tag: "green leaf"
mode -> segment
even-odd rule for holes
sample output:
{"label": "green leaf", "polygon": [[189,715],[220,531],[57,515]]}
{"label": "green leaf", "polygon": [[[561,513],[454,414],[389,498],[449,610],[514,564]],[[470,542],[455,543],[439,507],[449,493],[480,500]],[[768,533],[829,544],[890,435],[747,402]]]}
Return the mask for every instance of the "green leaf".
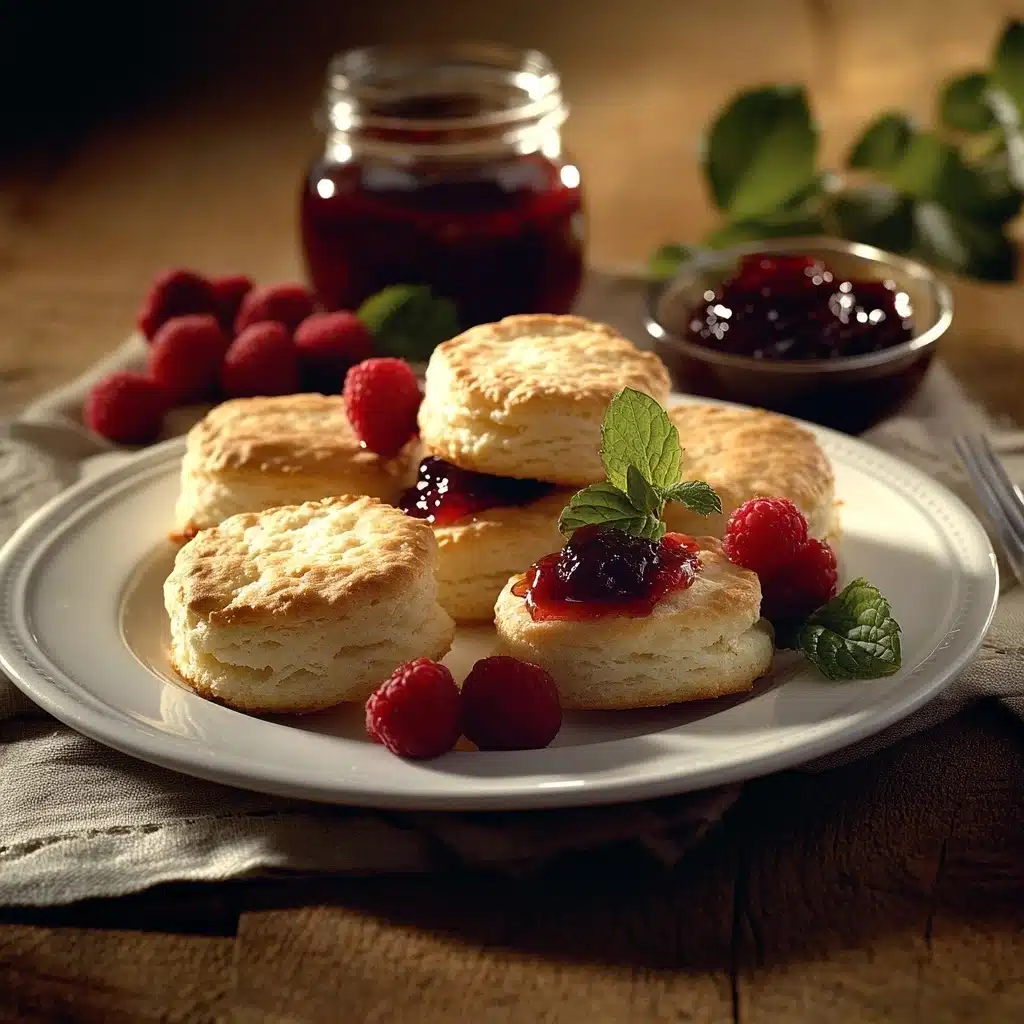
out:
{"label": "green leaf", "polygon": [[608,481],[623,492],[628,488],[628,467],[633,464],[648,483],[657,488],[671,487],[679,478],[681,454],[677,431],[663,408],[650,396],[627,387],[615,396],[608,408],[602,427],[602,457]]}
{"label": "green leaf", "polygon": [[726,211],[733,220],[756,218],[775,211],[816,178],[817,131],[813,123],[805,91],[799,87],[764,87],[740,94],[719,114],[711,128],[704,161],[704,168],[715,204],[719,210]]}
{"label": "green leaf", "polygon": [[662,492],[666,500],[681,504],[697,514],[704,516],[722,513],[722,507],[720,497],[706,481],[683,481]]}
{"label": "green leaf", "polygon": [[950,162],[955,159],[955,150],[947,143],[932,134],[921,133],[909,139],[900,157],[884,168],[886,181],[898,191],[917,199],[936,199],[942,191],[944,178]]}
{"label": "green leaf", "polygon": [[674,276],[680,267],[692,259],[696,252],[693,248],[680,244],[667,244],[661,246],[650,255],[647,264],[647,270],[650,277],[654,280],[666,280]]}
{"label": "green leaf", "polygon": [[1020,193],[1012,186],[1005,161],[994,159],[979,165],[968,165],[952,145],[932,134],[919,134],[913,138],[899,164],[885,172],[885,177],[892,188],[916,200],[937,204],[956,216],[985,224],[1000,224],[1013,217],[1020,208]]}
{"label": "green leaf", "polygon": [[879,170],[885,170],[896,166],[904,156],[914,136],[914,128],[906,116],[897,112],[889,112],[879,116],[865,130],[853,146],[847,158],[847,165],[852,168]]}
{"label": "green leaf", "polygon": [[1012,101],[1019,112],[1024,110],[1024,21],[1010,21],[1007,26],[997,46],[990,76],[990,82],[993,88],[1004,92]]}
{"label": "green leaf", "polygon": [[660,518],[635,507],[626,493],[606,482],[592,485],[574,494],[559,518],[558,527],[562,536],[571,537],[575,530],[581,527],[591,525],[616,528],[636,536],[656,540],[664,536],[665,528]]}
{"label": "green leaf", "polygon": [[951,130],[975,133],[987,131],[996,125],[995,119],[986,95],[989,84],[988,76],[981,72],[972,72],[950,80],[946,83],[939,101],[939,113],[943,125]]}
{"label": "green leaf", "polygon": [[857,579],[810,617],[799,633],[798,646],[826,677],[833,680],[869,679],[892,675],[899,670],[901,663],[900,627],[891,615],[889,604],[876,588],[863,579]]}
{"label": "green leaf", "polygon": [[708,234],[704,239],[704,244],[713,249],[724,249],[740,244],[764,239],[809,236],[822,234],[824,230],[822,219],[817,213],[801,210],[785,210],[759,218],[728,223]]}
{"label": "green leaf", "polygon": [[921,202],[914,207],[915,237],[913,252],[924,261],[937,267],[984,280],[1009,282],[1015,280],[1017,252],[999,225],[983,223],[954,213],[934,202]]}
{"label": "green leaf", "polygon": [[422,285],[394,285],[386,288],[367,299],[356,313],[374,337],[375,354],[382,356],[394,356],[413,362],[425,362],[438,344],[458,334],[459,325],[454,304],[449,299],[433,296],[429,287]]}
{"label": "green leaf", "polygon": [[664,500],[662,496],[644,477],[641,472],[636,466],[631,464],[627,468],[627,495],[635,508],[651,514],[660,518],[664,508]]}
{"label": "green leaf", "polygon": [[835,224],[835,232],[842,238],[875,246],[893,252],[905,252],[913,245],[913,202],[889,186],[878,183],[847,190],[833,198],[831,210]]}

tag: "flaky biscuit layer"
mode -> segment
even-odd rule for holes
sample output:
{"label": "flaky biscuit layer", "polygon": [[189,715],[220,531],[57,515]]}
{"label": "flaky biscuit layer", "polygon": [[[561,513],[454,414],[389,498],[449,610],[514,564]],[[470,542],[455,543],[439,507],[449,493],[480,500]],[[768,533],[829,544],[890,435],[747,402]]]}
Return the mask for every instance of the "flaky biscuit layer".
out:
{"label": "flaky biscuit layer", "polygon": [[363,448],[346,416],[342,396],[297,394],[284,396],[230,400],[214,408],[188,432],[182,467],[180,492],[175,514],[177,529],[186,536],[216,524],[231,515],[344,494],[364,494],[393,503],[413,481],[420,454],[419,442],[411,441],[395,458],[385,459]]}
{"label": "flaky biscuit layer", "polygon": [[476,327],[434,349],[426,373],[426,394],[418,416],[424,449],[464,468],[495,475],[537,479],[568,486],[581,486],[602,479],[600,426],[612,398],[625,386],[645,392],[664,405],[669,395],[669,373],[655,354],[641,351],[609,327],[575,316],[523,315]]}
{"label": "flaky biscuit layer", "polygon": [[524,600],[511,592],[520,575],[509,580],[498,599],[494,613],[500,644],[506,653],[546,668],[554,679],[565,709],[616,709],[648,707],[709,698],[749,689],[755,680],[770,670],[773,653],[772,628],[760,618],[760,586],[756,575],[727,561],[716,538],[698,538],[702,568],[690,588],[664,597],[648,617],[610,617],[584,621],[533,621]]}
{"label": "flaky biscuit layer", "polygon": [[441,658],[450,648],[455,626],[436,600],[435,543],[429,527],[374,499],[348,496],[231,517],[190,541],[179,551],[163,591],[171,626],[171,660],[180,675],[196,692],[249,712],[304,712],[364,698],[400,664],[418,656]]}

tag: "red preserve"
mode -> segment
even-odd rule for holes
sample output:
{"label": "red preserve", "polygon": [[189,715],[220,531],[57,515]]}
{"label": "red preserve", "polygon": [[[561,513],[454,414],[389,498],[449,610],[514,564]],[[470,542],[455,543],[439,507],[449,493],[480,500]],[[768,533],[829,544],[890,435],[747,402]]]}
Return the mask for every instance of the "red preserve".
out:
{"label": "red preserve", "polygon": [[523,598],[534,621],[557,619],[579,621],[614,616],[643,617],[650,615],[659,600],[673,592],[689,588],[701,567],[698,544],[685,535],[669,533],[660,541],[645,540],[616,529],[587,526],[576,530],[562,550],[546,556],[529,568],[523,578],[513,586],[513,594]]}
{"label": "red preserve", "polygon": [[582,282],[584,225],[579,169],[562,151],[561,127],[568,115],[557,74],[543,54],[500,47],[463,45],[450,47],[378,47],[344,53],[330,63],[325,101],[325,150],[308,171],[301,198],[301,232],[309,277],[321,303],[328,309],[355,308],[368,296],[392,284],[428,284],[436,294],[454,300],[462,328],[523,312],[568,313]]}
{"label": "red preserve", "polygon": [[899,345],[914,336],[910,298],[891,281],[842,278],[815,257],[795,254],[755,253],[743,256],[737,273],[714,292],[705,292],[703,304],[692,311],[689,326],[689,341],[729,353],[770,360],[817,360],[862,355]]}

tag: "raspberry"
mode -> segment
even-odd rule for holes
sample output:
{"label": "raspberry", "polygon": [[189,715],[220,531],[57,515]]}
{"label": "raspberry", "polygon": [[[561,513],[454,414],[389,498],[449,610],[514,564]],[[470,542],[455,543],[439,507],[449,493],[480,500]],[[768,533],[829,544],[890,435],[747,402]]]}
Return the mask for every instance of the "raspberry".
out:
{"label": "raspberry", "polygon": [[477,661],[464,682],[462,689],[462,727],[466,737],[483,750],[539,749],[547,746],[557,735],[562,723],[562,713],[557,690],[549,673],[539,666],[507,656],[494,656]]}
{"label": "raspberry", "polygon": [[359,363],[347,373],[343,394],[347,415],[356,433],[367,448],[383,456],[389,457],[397,454],[417,431],[417,414],[422,397],[414,374],[405,362],[396,358],[373,358]]}
{"label": "raspberry", "polygon": [[296,393],[300,385],[297,354],[287,329],[281,324],[273,321],[253,324],[240,333],[227,350],[221,372],[221,383],[224,394],[231,397],[270,396]]}
{"label": "raspberry", "polygon": [[809,615],[835,595],[838,581],[837,561],[834,552],[827,543],[811,537],[792,560],[773,575],[762,579],[762,614],[777,626],[785,627],[802,623]]}
{"label": "raspberry", "polygon": [[803,515],[792,502],[784,498],[754,498],[744,503],[731,514],[726,525],[723,547],[727,556],[734,563],[756,572],[760,576],[770,575],[791,561],[807,541],[807,522]]}
{"label": "raspberry", "polygon": [[234,332],[234,323],[243,300],[253,287],[253,281],[245,275],[230,275],[211,279],[210,283],[217,301],[217,313],[218,319],[225,332],[230,335]]}
{"label": "raspberry", "polygon": [[162,273],[155,278],[145,298],[137,319],[138,327],[148,340],[152,340],[159,329],[169,319],[185,315],[214,313],[218,312],[218,302],[213,288],[208,280],[195,272],[183,269],[172,269]]}
{"label": "raspberry", "polygon": [[274,321],[282,324],[291,332],[314,311],[313,297],[306,287],[296,282],[252,288],[243,298],[234,323],[235,334],[240,334],[251,324],[269,321]]}
{"label": "raspberry", "polygon": [[100,381],[91,388],[84,403],[83,420],[88,427],[111,441],[122,444],[147,444],[156,439],[160,432],[164,416],[170,407],[167,395],[157,383],[143,374],[131,371],[118,371]]}
{"label": "raspberry", "polygon": [[149,356],[149,371],[151,378],[165,390],[169,401],[178,404],[188,404],[213,398],[218,390],[222,363],[229,344],[215,317],[209,314],[174,317],[166,322],[153,338]]}
{"label": "raspberry", "polygon": [[356,315],[350,312],[342,311],[330,313],[315,313],[303,320],[295,331],[294,342],[298,351],[305,389],[336,395],[340,391],[348,369],[357,363],[371,357],[373,349],[372,337],[368,329]]}
{"label": "raspberry", "polygon": [[439,756],[451,750],[459,738],[459,692],[451,673],[446,667],[427,658],[420,658],[399,667],[384,684],[371,695],[366,704],[366,728],[370,737],[398,756],[410,758],[427,758]]}

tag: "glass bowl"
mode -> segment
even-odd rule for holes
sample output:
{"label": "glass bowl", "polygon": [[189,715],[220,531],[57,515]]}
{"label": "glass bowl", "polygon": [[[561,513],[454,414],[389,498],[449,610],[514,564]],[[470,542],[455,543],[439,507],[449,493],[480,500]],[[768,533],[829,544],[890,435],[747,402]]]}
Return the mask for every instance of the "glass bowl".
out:
{"label": "glass bowl", "polygon": [[[645,325],[657,352],[671,372],[676,388],[682,392],[727,400],[781,412],[850,433],[859,433],[897,411],[917,390],[953,317],[951,292],[927,266],[867,245],[828,238],[806,238],[756,242],[721,251],[700,253],[669,280],[652,285],[648,291]],[[802,254],[820,258],[839,277],[890,280],[911,298],[915,334],[910,340],[882,351],[827,360],[788,361],[759,359],[722,352],[690,342],[685,336],[692,309],[703,304],[704,291],[715,290],[736,272],[740,256],[756,252]]]}

